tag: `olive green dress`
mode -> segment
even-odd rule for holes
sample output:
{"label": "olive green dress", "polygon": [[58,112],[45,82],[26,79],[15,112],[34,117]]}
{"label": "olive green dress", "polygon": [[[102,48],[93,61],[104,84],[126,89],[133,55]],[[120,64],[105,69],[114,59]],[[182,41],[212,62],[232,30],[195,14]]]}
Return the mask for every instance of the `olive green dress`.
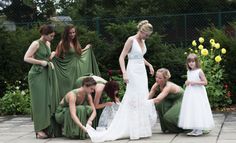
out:
{"label": "olive green dress", "polygon": [[[178,122],[180,111],[182,100],[182,98],[184,90],[183,89],[178,93],[171,93],[166,96],[160,103],[156,104],[156,109],[157,109],[160,121],[161,128],[164,133],[167,132],[172,133],[176,133],[183,132],[183,129],[182,129],[178,127]],[[160,89],[158,86],[158,90],[160,93]]]}
{"label": "olive green dress", "polygon": [[100,73],[96,59],[93,52],[91,48],[89,48],[80,55],[79,55],[75,52],[74,48],[70,48],[70,50],[66,53],[65,54],[63,58],[60,58],[55,56],[53,59],[53,61],[57,75],[58,82],[60,95],[61,100],[65,95],[68,92],[77,87],[75,87],[75,83],[78,77],[80,77],[87,73],[92,73],[99,76],[101,74]]}
{"label": "olive green dress", "polygon": [[[63,132],[62,134],[67,137],[70,138],[82,139],[86,139],[87,138],[87,134],[75,123],[71,117],[70,111],[69,108],[69,103],[64,99],[64,104],[63,105],[59,105],[55,114],[56,122],[62,125]],[[87,121],[91,114],[92,114],[92,110],[91,106],[88,105],[87,98],[88,98],[86,94],[84,101],[83,100],[82,104],[78,104],[76,103],[76,113],[78,118],[79,118],[81,123],[85,126],[86,126]],[[78,89],[77,89],[72,90],[72,91],[76,97],[76,101],[77,101],[77,99]]]}
{"label": "olive green dress", "polygon": [[[96,109],[96,117],[93,122],[93,126],[95,129],[98,125],[99,119],[102,113],[103,109]],[[85,76],[79,77],[76,81],[76,85],[77,87],[81,87],[82,86],[82,82],[84,78],[89,77],[94,77],[94,75],[92,74],[87,75],[89,76]],[[101,98],[99,102],[100,103],[104,103],[106,98],[107,98],[105,93],[103,92],[101,96]],[[97,83],[98,84],[104,84],[105,86],[106,82],[106,81],[99,80],[99,79],[95,77],[94,79]],[[95,93],[91,95],[93,95],[93,99],[95,98],[95,96],[94,98],[95,94]]]}
{"label": "olive green dress", "polygon": [[[52,132],[54,127],[52,127],[53,123],[52,117],[55,112],[60,100],[59,95],[57,80],[55,70],[53,70],[51,64],[49,64],[45,67],[38,65],[33,64],[28,74],[28,80],[31,98],[32,113],[32,117],[34,122],[34,126],[35,132],[41,131],[42,130],[47,129],[47,131],[50,135],[54,134]],[[49,59],[51,52],[50,50],[45,43],[39,40],[38,39],[39,44],[39,48],[37,50],[35,54],[35,59],[49,61]]]}

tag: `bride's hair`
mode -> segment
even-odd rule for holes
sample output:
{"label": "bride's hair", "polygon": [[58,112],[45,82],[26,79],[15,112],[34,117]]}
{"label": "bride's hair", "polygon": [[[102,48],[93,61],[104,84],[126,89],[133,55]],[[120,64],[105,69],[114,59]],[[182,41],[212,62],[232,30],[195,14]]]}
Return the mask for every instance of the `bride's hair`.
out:
{"label": "bride's hair", "polygon": [[141,20],[137,26],[137,28],[139,31],[148,32],[153,32],[153,27],[149,22],[148,20],[142,20],[142,22]]}
{"label": "bride's hair", "polygon": [[114,91],[119,91],[119,84],[115,81],[111,80],[113,81],[108,81],[105,85],[104,90],[109,98],[113,101],[111,102],[116,102],[116,97],[118,97],[118,95],[114,93],[116,92]]}

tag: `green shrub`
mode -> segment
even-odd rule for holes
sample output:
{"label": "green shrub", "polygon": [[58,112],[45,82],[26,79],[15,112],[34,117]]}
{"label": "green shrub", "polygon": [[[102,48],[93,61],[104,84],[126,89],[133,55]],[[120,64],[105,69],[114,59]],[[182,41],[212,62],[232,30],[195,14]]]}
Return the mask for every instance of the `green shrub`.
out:
{"label": "green shrub", "polygon": [[[227,55],[222,62],[222,65],[224,65],[225,72],[224,75],[224,82],[223,80],[221,84],[225,84],[227,87],[227,96],[229,96],[233,101],[233,103],[236,103],[236,85],[235,87],[236,81],[236,66],[231,66],[234,65],[235,65],[236,45],[236,38],[235,36],[227,35],[224,30],[225,29],[218,29],[214,27],[210,27],[202,31],[202,35],[205,37],[211,37],[220,43],[221,43],[221,47],[225,48],[227,51]],[[233,29],[232,30],[236,31],[236,23],[231,23],[233,24],[227,25],[229,26]]]}
{"label": "green shrub", "polygon": [[121,101],[125,93],[126,89],[126,85],[123,79],[123,78],[121,70],[110,70],[109,69],[108,74],[110,78],[109,80],[114,80],[118,82],[119,86],[120,89],[118,94],[120,99],[120,101]]}
{"label": "green shrub", "polygon": [[0,99],[0,115],[11,115],[26,114],[30,114],[31,109],[30,106],[30,98],[29,91],[28,89],[22,90],[20,86],[17,86],[22,82],[18,81],[17,82],[18,85],[7,85],[7,89],[3,97],[1,98]]}
{"label": "green shrub", "polygon": [[[155,71],[160,68],[166,68],[170,70],[171,76],[171,80],[181,86],[184,83],[185,79],[181,77],[186,73],[185,66],[185,57],[183,54],[185,50],[184,48],[180,47],[177,48],[175,45],[165,44],[163,44],[162,40],[161,42],[162,36],[157,33],[153,33],[153,34],[149,39],[148,38],[146,43],[147,45],[148,51],[145,57],[153,66]],[[149,85],[152,85],[155,81],[154,77],[150,77],[150,74],[149,77]]]}

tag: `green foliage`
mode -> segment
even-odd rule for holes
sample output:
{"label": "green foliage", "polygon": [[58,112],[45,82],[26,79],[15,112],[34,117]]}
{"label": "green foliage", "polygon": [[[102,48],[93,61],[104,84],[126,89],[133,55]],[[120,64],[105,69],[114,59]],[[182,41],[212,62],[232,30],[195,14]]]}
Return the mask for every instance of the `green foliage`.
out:
{"label": "green foliage", "polygon": [[20,86],[21,85],[21,81],[17,81],[16,84],[17,85],[12,85],[8,84],[7,87],[7,89],[3,97],[1,98],[0,99],[0,115],[7,115],[30,114],[31,109],[30,106],[30,98],[29,91],[28,89],[22,90]]}
{"label": "green foliage", "polygon": [[123,77],[120,70],[118,70],[116,71],[111,72],[114,73],[110,75],[110,80],[114,80],[118,82],[119,84],[120,89],[118,95],[119,93],[119,97],[121,101],[125,93],[126,89],[126,84],[124,82]]}
{"label": "green foliage", "polygon": [[39,34],[37,30],[37,27],[30,29],[19,28],[18,27],[16,31],[5,31],[4,28],[0,28],[0,56],[0,74],[0,82],[1,86],[0,93],[0,98],[3,92],[5,86],[3,86],[5,80],[9,83],[13,83],[17,80],[22,80],[26,77],[30,67],[30,65],[25,63],[23,60],[24,56],[25,53],[32,41],[37,39],[38,37],[39,39]]}
{"label": "green foliage", "polygon": [[7,16],[7,19],[15,22],[31,22],[35,20],[36,16],[36,9],[27,5],[26,6],[22,0],[11,0],[11,4],[5,8],[3,10],[4,14]]}
{"label": "green foliage", "polygon": [[[161,36],[157,33],[153,33],[153,34],[146,42],[148,50],[147,49],[147,54],[145,55],[145,59],[147,59],[153,66],[155,71],[160,68],[166,68],[170,70],[171,76],[171,80],[176,83],[180,85],[180,86],[183,85],[184,79],[180,76],[183,75],[185,72],[185,66],[184,62],[185,60],[185,56],[181,53],[184,53],[184,49],[182,47],[178,47],[178,49],[176,46],[168,44],[162,44],[164,43],[160,40],[164,37],[162,36]],[[152,79],[149,79],[149,85],[154,83],[154,78],[150,78]]]}
{"label": "green foliage", "polygon": [[224,89],[225,70],[222,63],[221,62],[222,58],[224,61],[226,49],[220,47],[220,43],[216,43],[214,39],[209,39],[205,40],[210,42],[205,42],[204,38],[200,37],[198,41],[200,41],[198,45],[195,39],[192,43],[193,47],[194,48],[189,48],[189,52],[191,53],[195,53],[198,57],[200,62],[201,62],[201,67],[205,74],[207,81],[208,79],[208,84],[206,87],[208,95],[209,100],[211,104],[211,107],[216,108],[220,107],[224,107],[232,103],[231,99],[227,96],[226,91],[225,87]]}
{"label": "green foliage", "polygon": [[204,37],[211,37],[220,43],[222,43],[221,46],[227,50],[226,57],[225,55],[223,62],[222,60],[222,65],[224,65],[225,72],[223,76],[224,76],[224,81],[223,81],[227,86],[227,96],[228,96],[232,99],[235,104],[236,102],[236,85],[235,87],[236,81],[236,67],[231,65],[235,65],[236,45],[236,37],[230,34],[228,30],[226,29],[231,29],[231,31],[236,31],[236,23],[232,23],[228,25],[223,29],[218,29],[214,27],[212,27],[208,28],[201,32]]}
{"label": "green foliage", "polygon": [[77,20],[82,17],[86,18],[97,17],[105,18],[108,17],[116,17],[135,16],[139,15],[140,16],[154,15],[167,14],[186,13],[207,12],[212,12],[228,10],[234,10],[236,3],[231,1],[224,0],[220,1],[208,0],[201,1],[191,0],[174,0],[176,1],[170,0],[136,0],[135,2],[132,0],[80,0],[79,2],[72,0],[61,0],[56,4],[61,10],[60,15],[71,15],[72,19]]}

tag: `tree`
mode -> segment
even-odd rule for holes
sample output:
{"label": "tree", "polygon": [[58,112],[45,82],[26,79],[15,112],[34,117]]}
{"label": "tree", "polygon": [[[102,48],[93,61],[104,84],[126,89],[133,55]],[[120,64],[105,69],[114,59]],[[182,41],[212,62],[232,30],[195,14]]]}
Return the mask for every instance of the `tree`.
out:
{"label": "tree", "polygon": [[36,9],[28,6],[23,3],[23,0],[13,0],[9,6],[3,8],[3,12],[7,17],[8,20],[11,20],[15,22],[31,22],[35,20]]}

